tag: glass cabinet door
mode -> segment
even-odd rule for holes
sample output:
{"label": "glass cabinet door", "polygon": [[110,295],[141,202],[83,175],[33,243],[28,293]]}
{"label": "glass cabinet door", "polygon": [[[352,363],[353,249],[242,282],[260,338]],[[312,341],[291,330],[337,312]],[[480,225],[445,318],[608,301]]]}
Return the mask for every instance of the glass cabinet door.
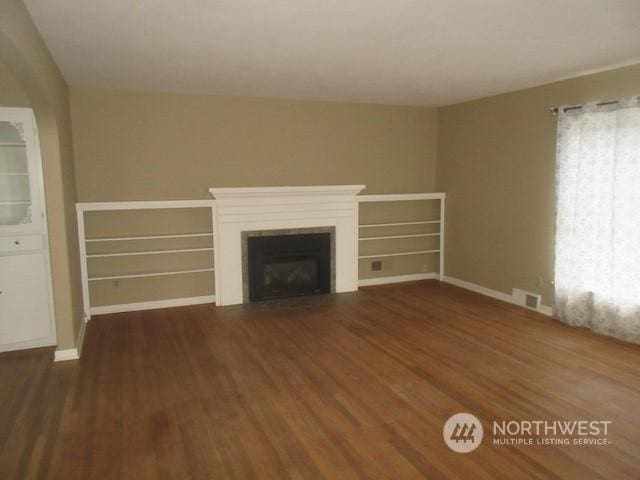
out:
{"label": "glass cabinet door", "polygon": [[21,125],[3,121],[0,124],[0,225],[18,225],[32,222],[31,213],[31,198],[29,184],[29,173],[26,144],[22,138],[18,129]]}
{"label": "glass cabinet door", "polygon": [[0,233],[34,233],[39,230],[40,224],[39,185],[40,177],[34,158],[36,153],[35,146],[35,135],[32,120],[28,118],[5,119],[0,117]]}

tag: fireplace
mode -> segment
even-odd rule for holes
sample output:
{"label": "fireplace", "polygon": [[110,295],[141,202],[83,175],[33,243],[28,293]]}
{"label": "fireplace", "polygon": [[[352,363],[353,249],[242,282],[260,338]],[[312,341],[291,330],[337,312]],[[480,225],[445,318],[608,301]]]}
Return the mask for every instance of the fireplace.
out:
{"label": "fireplace", "polygon": [[330,293],[352,292],[358,290],[358,202],[356,197],[365,185],[332,185],[325,186],[248,187],[236,188],[211,188],[210,192],[215,199],[213,215],[215,270],[215,303],[224,306],[250,302],[249,285],[248,242],[249,237],[330,232]]}
{"label": "fireplace", "polygon": [[326,294],[332,291],[332,228],[328,231],[301,233],[284,233],[271,231],[257,232],[247,232],[246,243],[247,292],[249,301],[257,301],[305,295]]}

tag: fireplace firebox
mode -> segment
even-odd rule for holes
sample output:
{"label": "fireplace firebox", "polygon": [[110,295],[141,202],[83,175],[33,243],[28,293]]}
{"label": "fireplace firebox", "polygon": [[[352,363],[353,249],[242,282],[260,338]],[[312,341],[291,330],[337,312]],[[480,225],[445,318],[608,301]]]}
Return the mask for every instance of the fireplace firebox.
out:
{"label": "fireplace firebox", "polygon": [[329,232],[322,233],[313,233],[255,236],[248,238],[248,266],[249,300],[256,301],[305,295],[322,294],[331,293],[331,236]]}

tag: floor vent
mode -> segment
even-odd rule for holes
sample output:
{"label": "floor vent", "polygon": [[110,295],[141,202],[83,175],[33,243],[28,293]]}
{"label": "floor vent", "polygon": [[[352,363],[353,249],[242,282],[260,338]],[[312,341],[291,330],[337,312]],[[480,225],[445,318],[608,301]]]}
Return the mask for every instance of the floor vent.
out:
{"label": "floor vent", "polygon": [[512,293],[513,301],[515,304],[523,306],[534,310],[538,310],[541,302],[541,295],[514,288]]}

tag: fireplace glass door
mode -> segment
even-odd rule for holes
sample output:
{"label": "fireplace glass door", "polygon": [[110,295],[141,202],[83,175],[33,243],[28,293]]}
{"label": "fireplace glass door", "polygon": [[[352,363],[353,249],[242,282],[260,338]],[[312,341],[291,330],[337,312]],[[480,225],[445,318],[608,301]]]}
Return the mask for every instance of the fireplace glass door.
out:
{"label": "fireplace glass door", "polygon": [[264,300],[277,298],[326,293],[330,292],[330,233],[319,233],[317,234],[298,234],[249,237],[248,242],[249,268],[249,291],[250,301]]}

